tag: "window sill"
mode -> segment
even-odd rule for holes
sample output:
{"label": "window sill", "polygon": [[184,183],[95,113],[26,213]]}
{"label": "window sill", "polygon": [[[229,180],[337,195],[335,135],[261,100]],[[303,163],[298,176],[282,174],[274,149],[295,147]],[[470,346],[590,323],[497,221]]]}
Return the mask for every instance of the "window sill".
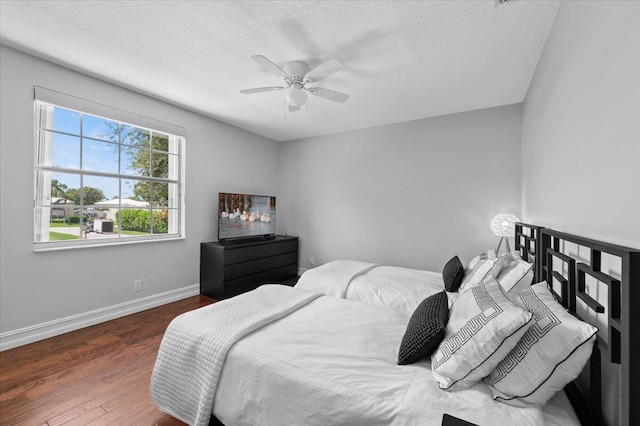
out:
{"label": "window sill", "polygon": [[76,241],[70,242],[34,243],[33,248],[33,252],[42,252],[79,249],[113,246],[136,244],[150,243],[185,240],[186,236],[160,236],[153,238],[146,237],[144,238],[132,238],[108,240],[93,240],[89,241],[85,240],[81,242]]}

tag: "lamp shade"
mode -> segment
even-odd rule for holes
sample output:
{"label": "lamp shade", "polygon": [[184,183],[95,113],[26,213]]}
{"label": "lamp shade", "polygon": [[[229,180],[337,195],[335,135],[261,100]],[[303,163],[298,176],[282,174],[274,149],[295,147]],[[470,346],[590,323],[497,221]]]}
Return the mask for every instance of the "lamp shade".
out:
{"label": "lamp shade", "polygon": [[285,97],[288,105],[299,108],[305,104],[307,100],[307,94],[301,90],[297,88],[289,88],[285,94]]}
{"label": "lamp shade", "polygon": [[519,222],[520,220],[518,217],[512,214],[508,214],[500,213],[495,216],[491,221],[490,225],[492,232],[496,235],[500,237],[506,237],[513,236],[515,233],[514,226],[515,222]]}

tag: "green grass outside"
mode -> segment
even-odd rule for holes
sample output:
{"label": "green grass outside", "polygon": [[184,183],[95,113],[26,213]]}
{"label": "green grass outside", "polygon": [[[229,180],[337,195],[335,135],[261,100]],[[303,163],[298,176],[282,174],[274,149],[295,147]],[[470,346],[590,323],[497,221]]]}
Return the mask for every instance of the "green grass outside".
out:
{"label": "green grass outside", "polygon": [[[51,222],[50,224],[50,228],[59,228],[74,227],[78,227],[81,225],[78,223],[71,223],[55,222]],[[150,233],[145,232],[129,230],[124,230],[123,229],[122,234],[129,235],[147,235]],[[114,224],[114,233],[118,233],[118,226]]]}
{"label": "green grass outside", "polygon": [[[50,241],[70,240],[79,239],[78,236],[71,235],[63,233],[54,232],[50,232]],[[137,236],[143,236],[152,235],[148,232],[146,232],[131,230],[122,230],[122,235]],[[54,222],[49,224],[51,228],[54,228],[79,227],[79,224],[60,223]],[[117,224],[114,228],[114,233],[117,234],[118,230]]]}
{"label": "green grass outside", "polygon": [[78,223],[74,223],[76,224],[71,223],[53,222],[51,222],[50,225],[51,228],[64,227],[78,227],[81,225]]}
{"label": "green grass outside", "polygon": [[[146,235],[151,235],[147,232],[145,232],[130,230],[122,230],[122,235],[129,235],[133,236]],[[114,233],[115,231],[117,234],[117,230],[114,229]]]}
{"label": "green grass outside", "polygon": [[53,232],[49,232],[49,241],[73,240],[76,240],[80,238],[77,236],[63,233]]}

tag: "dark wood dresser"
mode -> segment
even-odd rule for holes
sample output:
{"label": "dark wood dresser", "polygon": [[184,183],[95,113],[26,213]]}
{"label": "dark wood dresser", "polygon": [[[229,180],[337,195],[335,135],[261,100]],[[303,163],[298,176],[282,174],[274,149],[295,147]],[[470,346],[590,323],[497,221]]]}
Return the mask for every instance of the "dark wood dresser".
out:
{"label": "dark wood dresser", "polygon": [[200,294],[219,300],[231,297],[254,289],[265,282],[278,282],[295,283],[298,272],[298,237],[278,235],[273,238],[248,241],[238,241],[222,243],[218,242],[209,242],[201,243],[200,264]]}

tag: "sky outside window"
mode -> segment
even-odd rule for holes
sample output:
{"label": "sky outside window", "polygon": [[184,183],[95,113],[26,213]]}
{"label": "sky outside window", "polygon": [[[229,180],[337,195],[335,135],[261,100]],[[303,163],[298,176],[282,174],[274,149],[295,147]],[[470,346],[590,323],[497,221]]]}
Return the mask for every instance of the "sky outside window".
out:
{"label": "sky outside window", "polygon": [[[53,107],[52,158],[50,166],[71,169],[80,169],[90,172],[143,176],[168,177],[168,169],[160,166],[144,168],[140,166],[139,159],[149,155],[150,162],[167,164],[168,154],[149,151],[150,142],[153,138],[153,148],[168,151],[168,135],[160,133],[153,133],[148,130],[124,124],[120,126],[118,122],[72,111],[57,107]],[[83,182],[84,187],[92,187],[102,190],[106,199],[123,198],[137,198],[134,192],[134,185],[140,181],[130,180],[122,181],[122,195],[120,181],[116,178],[100,178],[95,176],[85,175]],[[59,183],[69,188],[79,189],[77,176],[58,172]],[[82,126],[82,139],[79,137]]]}

